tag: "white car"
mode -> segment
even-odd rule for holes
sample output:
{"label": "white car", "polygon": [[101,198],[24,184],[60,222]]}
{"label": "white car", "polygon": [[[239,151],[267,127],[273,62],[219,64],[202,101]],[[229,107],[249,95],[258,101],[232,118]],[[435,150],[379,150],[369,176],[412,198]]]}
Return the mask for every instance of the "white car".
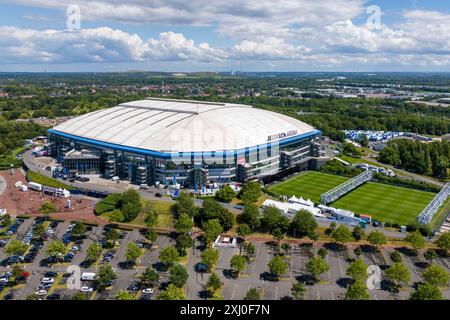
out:
{"label": "white car", "polygon": [[6,277],[1,277],[0,279],[0,283],[6,283],[10,280]]}
{"label": "white car", "polygon": [[154,292],[152,288],[146,288],[142,290],[143,294],[153,294],[153,292]]}
{"label": "white car", "polygon": [[80,247],[76,245],[74,245],[69,249],[72,251],[76,251],[80,250]]}
{"label": "white car", "polygon": [[54,230],[53,229],[49,229],[45,232],[47,232],[47,234],[53,234],[54,232]]}
{"label": "white car", "polygon": [[44,283],[54,283],[55,279],[47,277],[44,277],[41,282]]}
{"label": "white car", "polygon": [[83,292],[93,292],[93,288],[91,287],[84,286],[82,287],[81,287],[80,291]]}
{"label": "white car", "polygon": [[44,289],[36,291],[36,294],[39,295],[46,295],[47,294],[47,290],[42,290]]}

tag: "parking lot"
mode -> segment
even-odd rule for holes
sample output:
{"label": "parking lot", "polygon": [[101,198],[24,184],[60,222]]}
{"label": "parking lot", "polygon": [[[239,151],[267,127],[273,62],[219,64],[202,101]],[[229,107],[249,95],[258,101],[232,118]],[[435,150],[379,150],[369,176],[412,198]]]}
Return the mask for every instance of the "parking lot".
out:
{"label": "parking lot", "polygon": [[[53,221],[31,217],[27,219],[17,219],[12,221],[10,226],[3,230],[4,234],[0,240],[0,299],[26,299],[30,297],[49,300],[70,299],[81,290],[87,299],[114,299],[119,291],[127,290],[135,295],[136,299],[146,300],[155,298],[160,289],[157,285],[150,294],[141,287],[139,276],[150,265],[159,271],[161,286],[168,281],[168,272],[158,269],[158,255],[162,248],[174,244],[174,240],[168,236],[160,235],[155,243],[149,245],[139,230],[118,230],[119,236],[117,241],[110,243],[107,238],[108,226],[88,226],[85,233],[79,238],[74,238],[72,234],[74,223]],[[311,283],[311,277],[304,266],[310,258],[316,254],[321,245],[295,244],[282,258],[289,264],[287,270],[277,282],[270,279],[267,265],[275,253],[275,245],[259,241],[253,243],[256,250],[255,254],[248,262],[245,269],[238,278],[230,277],[230,261],[233,255],[239,254],[241,248],[217,248],[220,255],[214,271],[220,276],[224,284],[221,293],[226,300],[242,300],[250,288],[260,288],[264,299],[271,300],[291,298],[290,290],[294,282],[299,281],[304,283],[307,290],[304,299],[319,300],[333,300],[342,299],[349,281],[346,271],[351,260],[356,257],[353,248],[338,249],[332,244],[325,244],[328,253],[325,259],[331,269],[320,277],[319,282]],[[414,285],[422,280],[422,274],[427,265],[422,255],[411,255],[408,250],[400,250],[403,261],[411,273],[410,283],[398,292],[392,292],[382,285],[381,289],[368,290],[372,299],[407,299]],[[188,299],[204,299],[204,286],[210,274],[195,271],[195,266],[201,259],[201,254],[205,247],[197,240],[194,247],[188,250],[188,259],[185,261],[189,276],[185,291]],[[71,273],[66,272],[69,266],[80,266],[80,272],[96,273],[103,264],[111,265],[118,277],[106,289],[98,290],[92,281],[82,281],[80,289],[68,289],[67,282]],[[361,257],[367,265],[380,266],[383,284],[384,278],[384,271],[392,262],[390,256],[391,252],[399,249],[389,248],[378,251],[362,246]],[[66,254],[51,258],[47,250],[52,240],[61,240],[67,247]],[[129,244],[135,242],[141,249],[142,255],[133,265],[127,264],[126,253]],[[87,255],[88,247],[94,243],[99,243],[102,247],[100,257],[95,261],[88,262]],[[26,249],[19,255],[7,254],[6,249],[11,241],[21,242]],[[450,271],[450,259],[439,256],[433,262]],[[46,232],[37,239],[33,234],[40,224]],[[14,275],[17,266],[21,267],[21,273]],[[448,288],[443,294],[449,299],[450,295]]]}

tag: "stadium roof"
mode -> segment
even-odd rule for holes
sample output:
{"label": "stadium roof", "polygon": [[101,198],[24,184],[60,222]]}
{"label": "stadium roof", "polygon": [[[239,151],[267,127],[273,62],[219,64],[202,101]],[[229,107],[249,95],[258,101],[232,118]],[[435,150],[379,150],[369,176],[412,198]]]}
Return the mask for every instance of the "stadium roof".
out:
{"label": "stadium roof", "polygon": [[286,138],[313,132],[314,128],[296,119],[277,113],[254,108],[246,105],[197,101],[163,99],[157,98],[148,99],[124,103],[112,108],[104,109],[88,113],[55,126],[51,132],[56,133],[61,132],[69,135],[107,143],[167,153],[176,152],[185,152],[220,151],[246,148],[264,144]]}

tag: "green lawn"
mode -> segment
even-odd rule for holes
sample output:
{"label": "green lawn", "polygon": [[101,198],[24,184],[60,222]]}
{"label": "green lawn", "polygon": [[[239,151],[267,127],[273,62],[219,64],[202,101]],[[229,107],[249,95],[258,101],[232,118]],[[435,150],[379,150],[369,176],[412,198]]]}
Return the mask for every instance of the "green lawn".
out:
{"label": "green lawn", "polygon": [[[172,209],[173,203],[167,201],[149,200],[143,200],[148,201],[151,205],[153,209],[158,214],[158,218],[157,227],[162,228],[172,228],[175,222],[175,218]],[[144,220],[145,216],[141,212],[134,220],[130,222],[131,224],[144,225]]]}
{"label": "green lawn", "polygon": [[368,214],[375,218],[385,222],[390,222],[397,223],[404,225],[414,222],[418,215],[434,197],[434,193],[393,186],[371,182],[368,182],[336,201],[330,206],[349,210],[358,213]]}
{"label": "green lawn", "polygon": [[57,188],[69,189],[69,190],[77,188],[75,188],[65,184],[57,180],[29,170],[27,172],[27,180],[42,184],[43,185],[52,187]]}
{"label": "green lawn", "polygon": [[293,195],[297,197],[310,198],[314,203],[319,203],[321,194],[348,180],[348,178],[340,176],[328,174],[312,171],[308,171],[285,181],[279,183],[269,188],[269,191],[273,192],[279,195],[285,195],[289,197]]}

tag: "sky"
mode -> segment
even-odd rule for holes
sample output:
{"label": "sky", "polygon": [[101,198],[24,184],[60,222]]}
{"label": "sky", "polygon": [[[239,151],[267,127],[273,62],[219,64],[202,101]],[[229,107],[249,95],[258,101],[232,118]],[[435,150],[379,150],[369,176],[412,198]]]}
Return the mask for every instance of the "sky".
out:
{"label": "sky", "polygon": [[450,71],[450,0],[206,0],[74,0],[70,1],[52,0],[0,0],[0,71],[25,72],[68,72],[89,71],[104,72],[138,70],[178,72],[243,70],[248,71],[380,71]]}

